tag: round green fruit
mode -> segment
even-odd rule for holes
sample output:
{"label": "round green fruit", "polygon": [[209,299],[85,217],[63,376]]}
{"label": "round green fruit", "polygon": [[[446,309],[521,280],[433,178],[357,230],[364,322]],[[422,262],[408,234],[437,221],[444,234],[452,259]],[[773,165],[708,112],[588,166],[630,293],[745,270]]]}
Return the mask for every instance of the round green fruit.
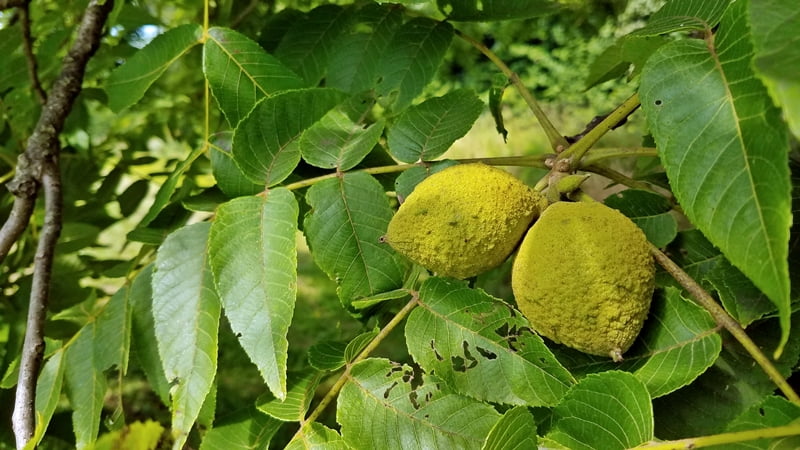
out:
{"label": "round green fruit", "polygon": [[546,200],[515,177],[500,169],[478,163],[455,165],[433,174],[417,185],[394,216],[383,239],[401,254],[439,275],[462,279],[477,275],[501,264],[515,248],[532,221],[546,204]]}
{"label": "round green fruit", "polygon": [[519,308],[539,334],[557,342],[589,354],[611,357],[618,362],[637,337],[647,316],[654,288],[654,264],[645,235],[632,221],[616,210],[599,203],[575,203],[559,202],[546,209],[524,238],[516,257],[512,271],[512,288]]}

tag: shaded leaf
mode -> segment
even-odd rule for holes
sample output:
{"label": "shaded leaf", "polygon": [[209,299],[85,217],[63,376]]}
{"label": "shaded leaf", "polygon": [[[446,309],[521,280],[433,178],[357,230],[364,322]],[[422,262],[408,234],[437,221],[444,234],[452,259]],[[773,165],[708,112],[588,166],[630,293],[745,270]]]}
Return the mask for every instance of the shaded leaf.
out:
{"label": "shaded leaf", "polygon": [[212,171],[217,182],[218,187],[229,197],[234,197],[250,195],[254,195],[264,190],[264,185],[250,181],[243,173],[236,164],[231,153],[231,143],[233,136],[233,132],[222,132],[214,135],[210,141],[210,156]]}
{"label": "shaded leaf", "polygon": [[490,21],[520,19],[543,16],[551,14],[559,10],[561,6],[558,1],[546,0],[529,0],[525,1],[511,0],[437,0],[437,5],[441,12],[445,14],[449,20],[460,21]]}
{"label": "shaded leaf", "polygon": [[185,24],[166,31],[155,38],[149,44],[138,51],[123,64],[113,71],[106,82],[105,89],[108,96],[108,105],[114,112],[118,112],[138,102],[143,96],[146,91],[164,72],[172,63],[201,41],[202,35],[202,26],[195,24]]}
{"label": "shaded leaf", "polygon": [[314,166],[324,168],[335,168],[340,171],[346,171],[359,164],[378,142],[383,132],[384,124],[382,120],[370,125],[360,124],[353,121],[343,112],[338,109],[332,109],[321,119],[305,131],[299,141],[299,146],[304,160]]}
{"label": "shaded leaf", "polygon": [[800,37],[796,31],[800,26],[800,11],[791,1],[781,0],[760,0],[758,1],[749,1],[748,17],[755,49],[754,65],[775,103],[783,108],[785,118],[795,136],[800,138],[800,83],[797,76],[800,70]]}
{"label": "shaded leaf", "polygon": [[308,351],[308,360],[311,367],[321,371],[331,371],[336,370],[344,366],[346,362],[344,355],[345,350],[348,344],[347,342],[331,341],[324,341],[315,344],[310,347]]}
{"label": "shaded leaf", "polygon": [[743,2],[735,2],[727,11],[714,41],[716,46],[712,54],[704,42],[676,41],[661,47],[643,68],[640,93],[649,126],[655,138],[674,193],[691,221],[744,273],[764,292],[779,309],[784,338],[776,351],[779,352],[788,337],[789,325],[789,287],[787,248],[791,221],[789,173],[786,156],[788,149],[785,130],[775,109],[760,82],[755,78],[749,65],[752,50],[748,40],[741,37],[747,34]]}
{"label": "shaded leaf", "polygon": [[[731,422],[727,428],[727,432],[747,431],[770,427],[788,425],[800,419],[800,406],[792,403],[782,397],[768,396],[760,403],[751,407]],[[782,438],[764,439],[759,439],[736,443],[726,444],[725,449],[751,449],[782,448],[786,449],[795,448],[800,448],[800,435]],[[720,445],[710,447],[720,449]]]}
{"label": "shaded leaf", "polygon": [[253,450],[267,448],[272,438],[282,424],[282,422],[260,413],[253,407],[245,410],[220,419],[216,425],[204,435],[201,445],[199,450]]}
{"label": "shaded leaf", "polygon": [[330,53],[332,48],[352,19],[352,8],[329,4],[317,7],[295,22],[282,39],[274,53],[276,57],[302,77],[308,86],[317,86],[326,72]]}
{"label": "shaded leaf", "polygon": [[281,400],[286,397],[286,370],[288,343],[286,337],[293,314],[297,290],[297,252],[295,238],[297,229],[298,205],[292,193],[282,188],[271,189],[264,197],[241,197],[224,204],[219,208],[209,236],[209,253],[215,281],[226,315],[242,347],[259,370],[271,392]]}
{"label": "shaded leaf", "polygon": [[632,348],[625,355],[622,363],[609,362],[607,358],[599,358],[566,349],[560,349],[556,353],[568,369],[575,375],[614,369],[628,371],[645,384],[651,397],[660,397],[689,384],[709,368],[719,356],[722,344],[715,321],[703,308],[681,297],[680,291],[675,288],[666,288],[665,292],[657,291],[652,303],[647,322]]}
{"label": "shaded leaf", "polygon": [[144,372],[151,387],[165,405],[169,405],[169,383],[165,375],[158,348],[153,315],[152,275],[153,265],[151,264],[143,268],[133,281],[131,286],[130,305],[132,318],[131,347],[132,357],[138,362],[139,366]]}
{"label": "shaded leaf", "polygon": [[484,104],[471,90],[455,90],[443,96],[429,99],[420,104],[408,108],[388,130],[387,139],[389,150],[397,159],[407,163],[432,160],[441,155],[458,139],[464,136],[470,129],[482,112]]}
{"label": "shaded leaf", "polygon": [[292,172],[299,162],[301,155],[297,140],[305,130],[319,120],[332,108],[342,100],[342,94],[332,89],[319,88],[290,91],[272,96],[258,103],[250,114],[244,118],[234,132],[232,147],[233,159],[243,173],[253,182],[269,187],[281,182]]}
{"label": "shaded leaf", "polygon": [[268,392],[263,394],[256,399],[255,405],[258,410],[278,420],[289,422],[301,422],[305,417],[311,401],[313,400],[316,389],[324,373],[311,370],[307,370],[301,373],[291,374],[287,381],[287,392],[285,400],[282,401],[275,398],[275,396]]}
{"label": "shaded leaf", "polygon": [[[619,39],[611,46],[593,60],[589,68],[589,73],[585,82],[587,89],[604,82],[626,75],[632,77],[639,74],[645,61],[661,46],[669,41],[659,36],[643,36],[627,35]],[[635,67],[631,70],[632,64]]]}
{"label": "shaded leaf", "polygon": [[639,380],[629,373],[616,371],[610,371],[589,375],[572,388],[560,404],[553,409],[554,428],[547,434],[547,438],[571,449],[625,449],[645,443],[653,439],[653,414],[647,389]]}
{"label": "shaded leaf", "polygon": [[437,384],[415,372],[411,367],[394,363],[383,359],[368,359],[353,365],[349,379],[340,392],[337,410],[337,420],[341,425],[341,433],[346,442],[354,448],[415,449],[442,448],[480,448],[487,435],[500,416],[491,406],[440,389]]}
{"label": "shaded leaf", "polygon": [[511,409],[504,414],[491,430],[482,448],[484,450],[521,450],[538,448],[536,424],[533,417],[526,407],[519,406]]}
{"label": "shaded leaf", "polygon": [[[741,347],[732,337],[726,335],[722,352],[714,365],[689,385],[668,395],[655,399],[653,403],[656,420],[656,435],[663,439],[677,439],[689,436],[700,436],[725,432],[728,423],[748,408],[762,401],[765,396],[773,393],[776,389],[775,385],[754,362],[748,352]],[[752,323],[747,329],[747,333],[760,348],[773,348],[779,342],[781,335],[777,317]],[[782,356],[773,363],[783,377],[788,377],[800,358],[800,335],[793,332]],[[794,315],[793,320],[793,327],[800,326],[800,317]]]}
{"label": "shaded leaf", "polygon": [[408,197],[416,186],[418,184],[431,175],[444,169],[458,164],[456,161],[446,160],[440,162],[436,162],[417,167],[413,167],[401,173],[397,178],[395,182],[395,187],[398,198],[401,203]]}
{"label": "shaded leaf", "polygon": [[210,88],[229,124],[234,127],[248,114],[259,100],[281,91],[305,87],[305,83],[294,73],[274,57],[266,53],[258,44],[242,34],[226,28],[213,27],[208,30],[208,36],[204,45],[203,60],[203,69]]}
{"label": "shaded leaf", "polygon": [[404,20],[400,8],[389,4],[378,5],[370,3],[358,10],[355,18],[357,25],[333,41],[328,63],[328,74],[325,85],[353,94],[365,91],[374,87],[378,82],[379,61],[384,56],[384,52],[395,33]]}
{"label": "shaded leaf", "polygon": [[185,160],[180,161],[162,184],[157,192],[153,201],[146,215],[142,218],[134,231],[142,229],[149,225],[169,203],[178,183],[182,178],[185,171],[189,169],[192,164],[198,157],[204,153],[205,148],[201,146],[192,150]]}
{"label": "shaded leaf", "polygon": [[434,373],[456,392],[484,401],[516,405],[547,406],[556,405],[575,381],[555,358],[539,336],[533,333],[522,315],[503,302],[493,298],[481,291],[470,289],[465,283],[443,278],[430,278],[423,283],[419,296],[419,305],[409,316],[405,331],[407,346],[415,361],[428,373]]}
{"label": "shaded leaf", "polygon": [[742,273],[722,257],[719,262],[704,278],[709,282],[717,292],[721,302],[730,315],[744,327],[768,314],[776,311],[775,305]]}
{"label": "shaded leaf", "polygon": [[670,214],[671,206],[663,196],[642,190],[628,189],[608,197],[604,200],[605,204],[621,212],[632,220],[645,234],[650,242],[659,248],[664,247],[677,237],[677,220]]}
{"label": "shaded leaf", "polygon": [[217,368],[218,334],[221,305],[215,290],[207,255],[207,245],[210,227],[210,223],[197,223],[180,229],[168,236],[158,251],[152,278],[153,294],[153,314],[156,339],[165,375],[170,384],[172,419],[172,434],[178,446],[183,445],[193,425],[198,418],[203,404],[211,391]]}
{"label": "shaded leaf", "polygon": [[127,373],[128,360],[131,336],[131,314],[129,301],[131,294],[131,288],[125,285],[113,295],[95,321],[94,328],[95,367],[104,371],[115,367],[123,374]]}
{"label": "shaded leaf", "polygon": [[376,91],[382,97],[381,102],[385,105],[393,105],[394,110],[400,110],[408,106],[415,97],[419,95],[435,74],[453,37],[453,30],[450,24],[425,18],[414,18],[401,26],[385,49],[378,65],[378,73],[379,81]]}
{"label": "shaded leaf", "polygon": [[305,219],[304,228],[315,262],[331,279],[337,281],[339,298],[346,307],[350,308],[352,301],[366,296],[402,287],[405,270],[405,261],[386,244],[379,242],[393,214],[381,185],[371,176],[362,172],[353,172],[317,183],[308,190],[305,198],[312,209]]}

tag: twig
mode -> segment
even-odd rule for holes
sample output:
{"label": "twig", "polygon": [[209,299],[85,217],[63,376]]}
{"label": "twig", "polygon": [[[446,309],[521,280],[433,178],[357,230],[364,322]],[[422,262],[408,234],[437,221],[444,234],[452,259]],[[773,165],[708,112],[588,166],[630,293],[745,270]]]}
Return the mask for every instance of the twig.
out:
{"label": "twig", "polygon": [[794,424],[774,427],[724,433],[713,435],[662,442],[656,442],[643,444],[634,448],[641,448],[667,450],[676,450],[700,448],[715,445],[722,445],[749,441],[759,439],[784,437],[800,435],[800,424]]}
{"label": "twig", "polygon": [[45,216],[41,234],[36,253],[25,336],[21,355],[14,411],[12,417],[12,422],[18,448],[23,448],[33,435],[35,427],[35,393],[39,370],[41,366],[45,346],[43,338],[55,247],[62,227],[62,203],[60,174],[56,154],[52,162],[46,166],[42,182],[45,201]]}
{"label": "twig", "polygon": [[593,148],[581,161],[581,165],[586,166],[598,163],[608,159],[615,159],[627,157],[658,157],[657,149],[653,147],[623,147],[619,148]]}
{"label": "twig", "polygon": [[13,245],[23,233],[25,231],[35,203],[33,199],[25,197],[26,198],[17,198],[13,204],[9,217],[0,229],[0,262],[4,260]]}
{"label": "twig", "polygon": [[34,131],[28,140],[26,150],[19,157],[14,178],[6,187],[16,196],[13,210],[18,213],[13,220],[17,226],[3,227],[0,242],[15,242],[22,234],[28,221],[33,208],[25,205],[34,203],[40,183],[45,190],[45,220],[42,235],[37,248],[26,333],[20,360],[20,370],[12,419],[12,426],[18,448],[23,448],[33,435],[35,414],[35,389],[44,346],[42,325],[45,317],[53,253],[61,226],[61,200],[58,159],[60,149],[59,136],[65,121],[81,88],[87,63],[99,46],[103,26],[113,6],[113,0],[91,0],[79,26],[75,40],[63,62],[61,73],[55,82],[44,106]]}
{"label": "twig", "polygon": [[33,52],[32,38],[30,29],[29,8],[29,2],[25,2],[25,4],[19,8],[20,16],[20,22],[22,35],[23,49],[26,59],[29,76],[31,82],[31,86],[38,99],[40,104],[45,105],[47,96],[41,85],[38,75],[37,61]]}
{"label": "twig", "polygon": [[711,296],[708,292],[666,255],[657,248],[651,244],[650,246],[651,252],[657,262],[709,312],[717,323],[726,329],[747,351],[767,375],[791,402],[800,405],[800,398],[787,381],[769,359],[750,338],[736,320],[731,317]]}
{"label": "twig", "polygon": [[0,11],[16,7],[22,7],[26,5],[30,1],[28,0],[0,0]]}
{"label": "twig", "polygon": [[563,159],[570,158],[573,164],[577,164],[586,153],[598,140],[630,115],[640,105],[638,92],[627,99],[604,119],[584,135],[575,143],[560,155],[559,159]]}
{"label": "twig", "polygon": [[531,93],[524,84],[516,73],[511,70],[501,59],[482,43],[456,29],[455,34],[483,53],[491,62],[497,66],[515,87],[528,105],[544,130],[554,151],[567,148],[569,144],[565,137],[558,131],[549,119]]}
{"label": "twig", "polygon": [[300,423],[300,427],[292,439],[292,441],[305,438],[304,430],[307,425],[314,422],[329,404],[332,403],[344,385],[349,379],[352,366],[361,361],[367,358],[388,335],[418,304],[418,292],[412,292],[412,298],[381,330],[378,334],[359,354],[352,362],[348,362],[344,371],[336,382],[308,417]]}

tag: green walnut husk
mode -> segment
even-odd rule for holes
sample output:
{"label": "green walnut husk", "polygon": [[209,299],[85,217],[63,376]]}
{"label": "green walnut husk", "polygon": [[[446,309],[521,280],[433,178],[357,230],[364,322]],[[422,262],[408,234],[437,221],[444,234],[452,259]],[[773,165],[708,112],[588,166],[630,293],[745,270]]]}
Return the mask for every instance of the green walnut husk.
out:
{"label": "green walnut husk", "polygon": [[592,355],[609,356],[618,362],[636,339],[647,317],[654,288],[655,267],[645,235],[632,221],[616,210],[599,203],[575,203],[559,202],[546,209],[524,238],[512,268],[512,288],[519,308],[538,333],[554,341]]}
{"label": "green walnut husk", "polygon": [[517,245],[530,224],[546,205],[546,199],[506,171],[479,163],[470,163],[449,167],[428,177],[418,185],[401,206],[391,221],[384,239],[399,253],[439,275],[463,279],[477,275],[495,267],[505,261]]}

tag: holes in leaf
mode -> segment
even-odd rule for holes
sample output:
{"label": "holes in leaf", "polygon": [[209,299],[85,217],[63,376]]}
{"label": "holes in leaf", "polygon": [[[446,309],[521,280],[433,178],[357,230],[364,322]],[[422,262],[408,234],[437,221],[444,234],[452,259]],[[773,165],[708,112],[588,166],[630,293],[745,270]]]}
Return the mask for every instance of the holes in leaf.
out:
{"label": "holes in leaf", "polygon": [[655,106],[661,106],[663,102],[661,101],[663,100],[658,99],[654,101]]}
{"label": "holes in leaf", "polygon": [[384,391],[383,398],[388,400],[391,390],[399,383],[395,382],[393,384]]}
{"label": "holes in leaf", "polygon": [[441,355],[437,350],[435,346],[435,342],[436,341],[432,340],[430,342],[431,349],[433,350],[435,358],[439,361],[443,361],[444,359]]}
{"label": "holes in leaf", "polygon": [[476,346],[476,349],[480,355],[489,360],[493,360],[497,358],[497,354],[495,354],[495,353],[478,346]]}

